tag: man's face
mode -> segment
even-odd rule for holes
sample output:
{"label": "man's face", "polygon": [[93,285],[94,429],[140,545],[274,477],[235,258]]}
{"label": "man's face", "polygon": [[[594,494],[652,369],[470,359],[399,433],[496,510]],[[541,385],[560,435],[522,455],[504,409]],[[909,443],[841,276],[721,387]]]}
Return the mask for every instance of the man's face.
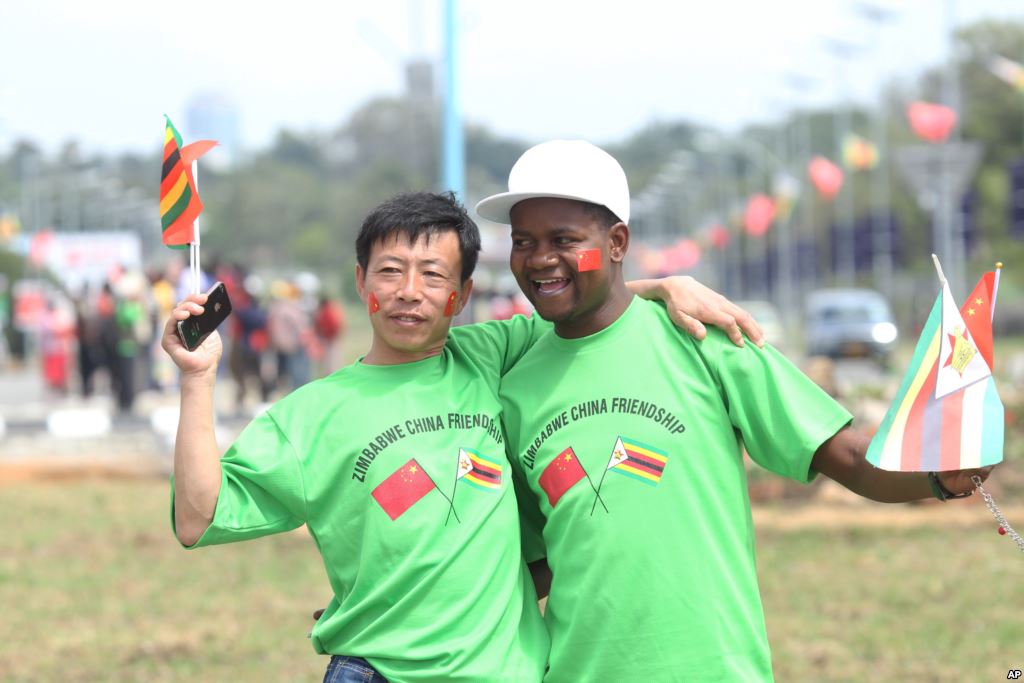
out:
{"label": "man's face", "polygon": [[[357,265],[356,275],[359,294],[365,303],[375,299],[380,308],[375,313],[371,309],[370,319],[374,332],[373,353],[384,353],[389,362],[407,362],[424,358],[439,353],[446,339],[452,318],[461,311],[472,289],[472,281],[461,284],[461,257],[457,234],[453,231],[445,231],[432,236],[421,235],[414,244],[401,235],[377,243],[371,247],[366,271]],[[456,298],[449,307],[454,292]]]}
{"label": "man's face", "polygon": [[[542,318],[557,323],[572,324],[586,318],[602,307],[608,299],[613,281],[612,258],[619,260],[621,255],[608,253],[616,237],[586,211],[582,202],[556,198],[535,198],[519,202],[511,210],[512,245],[510,267],[520,287]],[[577,252],[600,249],[600,268],[580,273],[577,264]]]}

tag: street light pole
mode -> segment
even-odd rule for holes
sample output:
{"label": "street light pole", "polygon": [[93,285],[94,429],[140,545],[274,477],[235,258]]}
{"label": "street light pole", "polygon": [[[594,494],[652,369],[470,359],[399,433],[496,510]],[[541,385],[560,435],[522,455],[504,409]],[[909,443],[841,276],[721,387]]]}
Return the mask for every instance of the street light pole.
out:
{"label": "street light pole", "polygon": [[[893,231],[891,203],[891,150],[888,131],[886,101],[883,93],[879,98],[877,113],[873,123],[873,141],[878,150],[878,159],[871,178],[871,191],[874,202],[873,210],[878,211],[879,224],[872,221],[873,272],[876,284],[890,301],[894,293],[893,280]],[[874,25],[869,33],[872,37],[871,49],[877,49],[880,43],[882,29],[897,12],[887,2],[860,0],[858,7],[864,17]]]}
{"label": "street light pole", "polygon": [[941,184],[939,215],[937,228],[946,242],[946,272],[950,274],[950,285],[955,293],[964,282],[966,247],[960,195],[954,196],[953,181],[951,173],[953,151],[949,143],[957,143],[961,140],[962,114],[960,103],[960,88],[955,37],[955,0],[945,0],[945,28],[949,49],[948,60],[943,79],[943,96],[944,104],[958,114],[958,119],[955,127],[947,140],[942,143]]}
{"label": "street light pole", "polygon": [[457,0],[443,0],[444,71],[445,77],[443,116],[443,165],[442,174],[445,188],[455,193],[460,200],[465,200],[465,155],[458,73],[459,57],[458,46],[459,40],[457,15],[458,13]]}
{"label": "street light pole", "polygon": [[[856,283],[855,230],[854,199],[852,177],[848,177],[841,190],[839,198],[840,210],[836,233],[836,252],[837,278],[840,283],[851,286]],[[851,132],[851,112],[852,106],[849,99],[849,83],[846,61],[853,56],[856,46],[852,43],[836,37],[830,37],[825,40],[826,47],[837,58],[838,74],[837,82],[841,90],[840,97],[836,104],[837,112],[833,118],[835,145],[837,161],[842,164],[844,140]]]}

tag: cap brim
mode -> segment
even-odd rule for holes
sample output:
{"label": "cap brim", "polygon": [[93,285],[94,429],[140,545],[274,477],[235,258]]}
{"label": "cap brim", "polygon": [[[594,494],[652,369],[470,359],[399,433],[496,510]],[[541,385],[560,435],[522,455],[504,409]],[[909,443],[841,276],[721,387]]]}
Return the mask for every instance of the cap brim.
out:
{"label": "cap brim", "polygon": [[525,200],[535,198],[560,198],[593,203],[593,200],[575,195],[539,192],[507,192],[490,196],[478,202],[475,208],[476,213],[481,217],[497,223],[511,224],[510,212],[514,205]]}

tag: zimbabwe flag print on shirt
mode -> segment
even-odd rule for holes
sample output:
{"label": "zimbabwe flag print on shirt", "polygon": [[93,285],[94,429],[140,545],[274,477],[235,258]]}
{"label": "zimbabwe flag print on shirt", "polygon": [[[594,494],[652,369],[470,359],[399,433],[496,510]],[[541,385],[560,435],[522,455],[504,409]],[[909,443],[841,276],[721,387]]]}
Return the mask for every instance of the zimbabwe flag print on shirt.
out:
{"label": "zimbabwe flag print on shirt", "polygon": [[486,490],[497,490],[501,488],[502,467],[500,463],[470,448],[461,448],[459,456],[459,466],[457,478],[476,488]]}
{"label": "zimbabwe flag print on shirt", "polygon": [[624,437],[618,437],[608,465],[610,471],[629,477],[651,486],[658,486],[668,459],[666,452],[638,441]]}

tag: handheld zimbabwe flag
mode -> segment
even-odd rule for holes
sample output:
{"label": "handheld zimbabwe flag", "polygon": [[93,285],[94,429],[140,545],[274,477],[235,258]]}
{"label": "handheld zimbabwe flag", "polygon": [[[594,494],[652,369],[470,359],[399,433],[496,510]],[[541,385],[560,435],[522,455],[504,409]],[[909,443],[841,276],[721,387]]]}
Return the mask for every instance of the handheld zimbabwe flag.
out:
{"label": "handheld zimbabwe flag", "polygon": [[198,141],[183,148],[181,136],[166,115],[162,174],[160,190],[160,211],[162,230],[162,240],[165,245],[174,248],[182,248],[194,241],[194,223],[203,209],[192,172],[192,163],[217,144],[208,140]]}
{"label": "handheld zimbabwe flag", "polygon": [[461,480],[476,488],[486,490],[493,490],[500,489],[502,473],[501,463],[491,459],[472,449],[466,448],[460,448],[457,481]]}
{"label": "handheld zimbabwe flag", "polygon": [[406,463],[388,477],[372,491],[372,496],[391,519],[395,520],[437,486],[414,458]]}
{"label": "handheld zimbabwe flag", "polygon": [[990,271],[984,275],[962,309],[958,310],[947,284],[943,286],[926,323],[899,391],[868,449],[867,458],[874,466],[893,471],[946,471],[988,466],[1002,461],[1004,420],[1003,408],[992,377],[992,317],[998,277]]}
{"label": "handheld zimbabwe flag", "polygon": [[550,462],[540,476],[538,482],[541,488],[547,495],[549,503],[553,508],[563,495],[573,486],[587,476],[582,466],[572,448],[568,447]]}
{"label": "handheld zimbabwe flag", "polygon": [[658,486],[668,459],[666,452],[659,449],[628,438],[618,437],[607,467],[609,471],[629,477],[651,486]]}

